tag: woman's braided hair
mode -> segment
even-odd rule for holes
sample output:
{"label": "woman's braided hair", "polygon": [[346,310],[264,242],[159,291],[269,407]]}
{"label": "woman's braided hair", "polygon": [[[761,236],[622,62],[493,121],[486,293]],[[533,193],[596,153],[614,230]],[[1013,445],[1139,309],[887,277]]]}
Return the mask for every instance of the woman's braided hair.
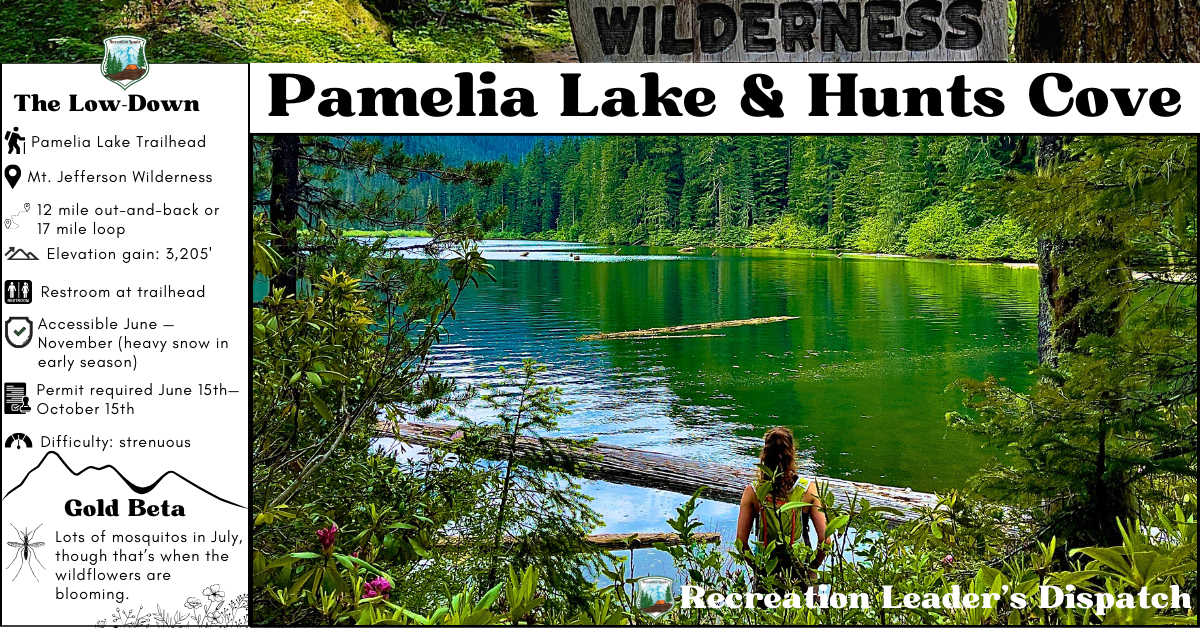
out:
{"label": "woman's braided hair", "polygon": [[[798,468],[792,431],[784,427],[773,427],[766,432],[760,458],[761,465],[773,471],[775,475],[770,495],[777,501],[786,501],[798,477]],[[760,481],[769,481],[772,479],[759,470]]]}

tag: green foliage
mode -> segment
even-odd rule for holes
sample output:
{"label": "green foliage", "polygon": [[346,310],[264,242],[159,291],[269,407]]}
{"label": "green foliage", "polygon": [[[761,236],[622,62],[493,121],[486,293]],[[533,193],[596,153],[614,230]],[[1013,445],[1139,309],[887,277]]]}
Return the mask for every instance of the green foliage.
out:
{"label": "green foliage", "polygon": [[[539,51],[560,48],[572,41],[564,10],[543,21],[532,20],[521,3],[489,8],[477,0],[402,1],[390,0],[185,0],[177,3],[160,0],[114,0],[49,2],[45,0],[6,0],[0,8],[0,61],[11,63],[71,62],[101,59],[104,50],[100,40],[116,32],[147,37],[150,62],[435,62],[452,63],[505,61],[507,50]],[[471,16],[484,16],[491,21],[483,21]]]}
{"label": "green foliage", "polygon": [[478,442],[480,454],[499,462],[482,467],[483,499],[476,505],[485,516],[481,521],[488,543],[472,549],[472,553],[487,570],[485,581],[494,581],[503,564],[524,569],[535,568],[544,575],[548,586],[560,596],[549,604],[556,608],[581,608],[586,602],[586,593],[594,588],[586,572],[594,573],[600,564],[596,551],[583,538],[602,522],[588,504],[591,498],[584,495],[577,480],[569,473],[574,470],[573,449],[548,448],[557,453],[529,461],[519,453],[519,441],[533,438],[546,445],[540,434],[557,430],[557,419],[569,412],[558,388],[538,385],[538,376],[546,369],[526,358],[518,375],[500,368],[500,384],[483,386],[480,397],[498,423],[481,424],[469,420],[463,421],[463,447],[459,449],[466,460],[472,461],[471,445]]}
{"label": "green foliage", "polygon": [[965,257],[961,255],[967,230],[962,218],[962,208],[955,203],[949,202],[934,206],[919,215],[907,232],[907,243],[904,252],[910,255],[925,257]]}
{"label": "green foliage", "polygon": [[960,240],[961,257],[971,259],[982,259],[986,260],[1001,259],[1029,260],[1036,258],[1036,245],[1027,228],[1023,226],[1018,218],[1011,216],[1002,216],[989,219]]}
{"label": "green foliage", "polygon": [[[6,0],[0,7],[0,60],[7,63],[97,62],[104,57],[103,39],[114,34],[138,35],[148,38],[148,62],[188,61],[243,62],[250,60],[246,44],[231,40],[228,36],[226,19],[231,5],[246,4],[253,0],[191,0],[167,3],[162,0],[110,0],[49,2],[45,0]],[[145,58],[138,63],[145,66]]]}
{"label": "green foliage", "polygon": [[[372,442],[387,422],[427,416],[463,405],[473,394],[424,371],[425,357],[456,297],[488,267],[473,249],[445,261],[390,259],[378,249],[378,243],[341,242],[334,261],[362,264],[369,283],[333,269],[319,275],[298,297],[276,289],[252,310],[255,408],[253,414],[254,577],[255,597],[267,621],[282,623],[371,623],[406,622],[472,625],[499,621],[507,615],[493,609],[504,586],[494,584],[501,567],[508,566],[506,605],[513,621],[536,614],[544,605],[559,612],[586,606],[592,586],[582,569],[595,566],[596,555],[582,540],[599,522],[575,481],[563,476],[553,459],[534,467],[492,464],[497,452],[487,443],[503,442],[504,428],[467,425],[455,446],[401,462],[385,452],[374,452]],[[538,367],[528,363],[522,381],[490,389],[485,397],[513,436],[552,428],[564,409],[555,389],[537,386]],[[261,214],[254,220],[255,269],[270,273],[278,267],[280,236],[266,231],[270,223]],[[354,247],[374,253],[365,262],[354,257]]]}
{"label": "green foliage", "polygon": [[[1058,289],[1082,295],[1056,317],[1055,331],[1066,336],[1072,325],[1087,329],[1029,394],[1006,389],[1002,381],[962,382],[969,411],[951,419],[966,429],[979,432],[1005,451],[982,479],[982,488],[1011,502],[1010,508],[951,492],[896,527],[865,498],[835,499],[828,486],[817,487],[829,532],[826,563],[809,577],[840,592],[866,592],[871,601],[864,609],[675,609],[656,623],[737,624],[1046,624],[1196,623],[1194,611],[1020,607],[895,609],[882,607],[883,587],[894,597],[1007,591],[1036,596],[1040,586],[1076,586],[1081,593],[1133,596],[1174,586],[1196,598],[1196,145],[1181,138],[1086,138],[1068,146],[1070,158],[1001,190],[1020,208],[1013,216],[988,212],[969,188],[995,174],[969,143],[879,144],[884,159],[922,161],[922,150],[971,157],[941,163],[962,185],[926,205],[916,168],[887,179],[898,197],[868,213],[870,189],[805,184],[807,192],[790,197],[776,180],[731,166],[732,174],[680,155],[683,168],[699,177],[663,186],[663,195],[677,195],[693,225],[680,230],[650,202],[636,199],[623,180],[599,178],[575,199],[548,184],[520,190],[508,202],[556,204],[579,218],[571,227],[616,238],[628,223],[642,229],[638,237],[704,238],[699,216],[730,241],[829,242],[861,239],[864,224],[878,245],[958,254],[955,247],[1000,246],[971,240],[973,231],[995,234],[989,242],[1022,230],[1015,221],[1077,245],[1059,249],[1057,262],[1069,270]],[[507,218],[501,207],[480,216],[472,206],[403,205],[408,183],[422,177],[477,183],[500,181],[508,170],[484,164],[448,168],[438,156],[405,154],[380,142],[327,137],[299,137],[294,217],[282,219],[277,138],[256,138],[251,276],[297,271],[304,285],[292,292],[276,288],[251,309],[254,621],[270,624],[615,625],[648,622],[632,601],[637,579],[631,559],[603,563],[582,537],[600,522],[573,478],[579,471],[572,450],[520,446],[543,437],[567,410],[555,388],[538,383],[542,369],[530,361],[482,392],[490,417],[466,422],[447,446],[400,459],[374,448],[389,421],[454,413],[475,393],[426,372],[428,351],[443,335],[442,324],[464,292],[491,270],[473,241]],[[684,542],[662,547],[689,582],[715,591],[746,591],[755,573],[763,586],[799,594],[802,581],[779,577],[777,541],[732,550],[694,542],[698,492],[667,522]],[[634,137],[608,145],[575,142],[579,153],[618,163],[629,152],[660,151],[663,156],[686,137],[640,146]],[[406,252],[389,249],[387,238],[349,237],[345,226],[430,232],[430,243]],[[747,146],[716,137],[694,147],[710,157]],[[596,214],[588,194],[608,194],[620,212]],[[817,557],[802,540],[787,548],[796,565]],[[747,203],[737,190],[763,190],[766,205]],[[801,147],[830,161],[837,156],[816,143]],[[613,583],[602,590],[588,576],[597,568]],[[533,169],[530,181],[547,179],[559,166]],[[759,159],[773,155],[774,144],[758,145]],[[817,198],[817,211],[791,211]],[[804,177],[789,172],[787,192]]]}
{"label": "green foliage", "polygon": [[[680,604],[654,623],[660,625],[1114,625],[1195,624],[1195,609],[1112,608],[1117,600],[1134,601],[1144,586],[1149,594],[1168,592],[1171,585],[1196,596],[1196,503],[1194,497],[1152,514],[1153,527],[1132,520],[1123,527],[1122,543],[1111,547],[1083,547],[1063,553],[1056,538],[1015,549],[1010,526],[1023,527],[993,507],[953,494],[942,496],[937,507],[920,509],[916,518],[895,527],[880,517],[888,509],[872,508],[866,500],[837,503],[826,486],[819,491],[828,522],[831,545],[826,565],[815,575],[816,581],[844,594],[864,592],[869,600],[861,607],[814,609],[805,607],[804,589],[772,576],[775,548],[753,540],[751,547],[724,551],[687,540],[704,524],[695,518],[698,493],[677,509],[677,516],[667,522],[685,543],[659,549],[670,554],[677,570],[687,576],[687,583],[714,593],[750,591],[749,573],[767,574],[760,585],[784,598],[797,595],[798,608],[704,608],[684,609]],[[599,594],[610,615],[630,623],[648,623],[630,597],[638,578],[627,572],[621,558],[604,574],[614,582]],[[981,608],[888,608],[884,606],[883,587],[891,587],[893,604],[907,594],[945,599],[956,586],[962,595],[998,594],[1000,602]],[[1070,584],[1079,593],[1113,595],[1104,612],[1080,607],[1039,608],[1040,586],[1065,588]],[[800,540],[790,549],[801,561],[813,557],[813,550]],[[1013,594],[1021,594],[1029,603],[1023,606],[1009,602]]]}
{"label": "green foliage", "polygon": [[1051,315],[1050,342],[1061,351],[1054,362],[1040,366],[1040,380],[1031,393],[1016,392],[994,378],[960,382],[970,413],[950,414],[951,423],[981,436],[1005,452],[978,479],[984,489],[1031,510],[1048,531],[1074,542],[1112,544],[1122,539],[1116,520],[1146,518],[1152,509],[1195,494],[1197,468],[1196,145],[1192,137],[1092,137],[1067,144],[1067,159],[1007,185],[1006,191],[1040,238],[1061,243],[1043,271],[1060,273],[1045,298]]}
{"label": "green foliage", "polygon": [[507,163],[494,185],[484,188],[463,187],[451,190],[431,180],[412,183],[407,200],[417,205],[430,197],[480,207],[508,206],[503,230],[525,237],[618,244],[751,246],[836,248],[937,257],[1030,260],[1034,254],[1033,240],[1000,199],[976,193],[979,184],[999,177],[1019,140],[1007,137],[616,136],[597,138],[563,138],[556,146],[538,142],[518,160]]}
{"label": "green foliage", "polygon": [[381,230],[367,230],[345,229],[341,234],[346,237],[390,238],[431,238],[432,234],[423,230],[403,229]]}
{"label": "green foliage", "polygon": [[[461,294],[491,270],[473,244],[489,225],[468,208],[450,214],[436,207],[420,212],[397,208],[389,192],[371,186],[380,177],[395,184],[414,176],[436,176],[448,180],[486,182],[494,167],[486,163],[447,168],[436,155],[410,156],[380,143],[323,137],[285,138],[256,138],[254,181],[258,211],[253,220],[251,275],[262,274],[274,283],[289,268],[304,280],[293,290],[276,287],[253,308],[253,458],[255,518],[255,594],[270,621],[285,623],[494,623],[505,616],[494,608],[503,587],[495,583],[501,567],[510,567],[507,603],[517,620],[545,606],[556,609],[584,608],[591,585],[581,571],[597,560],[582,539],[598,522],[576,482],[564,477],[551,459],[534,469],[514,464],[511,448],[505,465],[491,464],[493,427],[464,425],[467,436],[450,449],[403,462],[373,449],[373,441],[388,422],[428,417],[463,406],[475,393],[427,371],[429,350],[444,335],[443,325]],[[556,389],[537,386],[538,367],[528,363],[521,382],[489,389],[485,397],[513,437],[552,428],[564,409]],[[387,237],[368,239],[329,224],[356,223],[392,231],[421,226],[430,240],[408,250],[389,249]],[[338,185],[349,180],[370,193],[349,200]],[[278,211],[287,199],[297,201],[294,219]],[[312,552],[314,529],[322,543]],[[540,569],[543,589],[533,587]]]}

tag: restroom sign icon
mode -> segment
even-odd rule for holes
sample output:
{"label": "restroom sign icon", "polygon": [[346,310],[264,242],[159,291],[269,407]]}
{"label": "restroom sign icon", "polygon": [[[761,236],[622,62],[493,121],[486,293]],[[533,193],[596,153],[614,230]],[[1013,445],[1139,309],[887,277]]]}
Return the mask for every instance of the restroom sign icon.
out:
{"label": "restroom sign icon", "polygon": [[32,280],[14,279],[4,281],[4,303],[9,305],[26,304],[30,304],[32,300],[33,292]]}

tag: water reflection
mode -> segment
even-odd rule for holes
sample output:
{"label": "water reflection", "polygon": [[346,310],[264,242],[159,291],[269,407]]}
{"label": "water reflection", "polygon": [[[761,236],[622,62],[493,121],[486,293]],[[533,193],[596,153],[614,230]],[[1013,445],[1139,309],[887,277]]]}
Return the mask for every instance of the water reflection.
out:
{"label": "water reflection", "polygon": [[[1029,380],[1025,363],[1035,358],[1036,273],[1026,269],[989,265],[847,255],[841,258],[825,252],[698,248],[682,255],[676,247],[604,246],[551,242],[491,241],[483,248],[498,280],[464,296],[446,342],[436,348],[434,369],[469,383],[497,382],[497,366],[516,366],[527,356],[549,365],[545,381],[561,387],[575,412],[560,422],[563,436],[596,436],[603,442],[741,465],[755,455],[762,432],[771,425],[789,425],[807,446],[808,471],[929,491],[961,484],[987,457],[965,435],[945,430],[944,413],[957,407],[958,395],[943,392],[955,378],[993,373],[1021,383]],[[778,315],[798,316],[788,322],[713,330],[708,338],[695,335],[583,342],[579,335]]]}
{"label": "water reflection", "polygon": [[[765,429],[776,424],[794,429],[806,472],[929,491],[961,485],[991,455],[968,437],[946,428],[944,413],[958,408],[959,395],[944,391],[954,379],[995,374],[1020,387],[1030,383],[1026,364],[1036,359],[1036,271],[1008,266],[790,250],[607,246],[552,242],[490,241],[482,246],[497,279],[463,296],[447,338],[434,352],[433,369],[467,383],[497,383],[497,366],[516,366],[527,356],[549,365],[543,382],[561,387],[574,412],[560,420],[560,436],[597,437],[601,442],[732,464],[752,465]],[[589,481],[587,488],[610,533],[668,531],[666,520],[686,497],[659,491]],[[585,334],[781,315],[799,317],[786,322],[712,330],[707,338],[696,335],[580,342]],[[705,502],[700,518],[731,540],[736,522],[736,506]],[[639,550],[638,573],[670,573],[666,554]],[[481,405],[467,411],[485,419]]]}

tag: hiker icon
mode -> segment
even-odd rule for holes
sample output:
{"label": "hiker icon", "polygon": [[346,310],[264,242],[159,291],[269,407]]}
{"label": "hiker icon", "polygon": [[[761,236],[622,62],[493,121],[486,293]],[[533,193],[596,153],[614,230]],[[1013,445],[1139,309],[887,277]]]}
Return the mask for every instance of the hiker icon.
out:
{"label": "hiker icon", "polygon": [[13,127],[12,131],[6,132],[4,137],[8,144],[8,149],[7,154],[22,154],[24,151],[24,141],[26,138],[18,133],[20,127]]}

